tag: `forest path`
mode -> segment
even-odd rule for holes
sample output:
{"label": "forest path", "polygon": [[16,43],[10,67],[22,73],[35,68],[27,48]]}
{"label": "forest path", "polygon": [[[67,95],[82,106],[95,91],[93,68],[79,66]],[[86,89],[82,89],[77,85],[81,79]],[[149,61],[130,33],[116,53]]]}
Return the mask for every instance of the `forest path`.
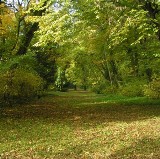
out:
{"label": "forest path", "polygon": [[69,92],[49,92],[48,95],[33,103],[22,106],[10,107],[1,109],[0,120],[0,158],[5,159],[8,155],[11,159],[19,158],[17,159],[30,158],[54,158],[56,159],[91,158],[95,159],[100,158],[107,158],[111,159],[122,158],[160,158],[160,105],[142,105],[144,104],[137,105],[133,104],[129,105],[125,104],[119,104],[118,100],[126,101],[128,98],[120,99],[117,97],[98,95],[93,93],[81,91],[71,91]]}

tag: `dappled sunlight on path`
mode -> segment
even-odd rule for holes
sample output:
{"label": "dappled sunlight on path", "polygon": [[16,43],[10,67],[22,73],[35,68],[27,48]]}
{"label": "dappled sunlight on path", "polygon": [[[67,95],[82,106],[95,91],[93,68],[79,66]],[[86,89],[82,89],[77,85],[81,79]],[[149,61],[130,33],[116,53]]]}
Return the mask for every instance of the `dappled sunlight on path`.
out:
{"label": "dappled sunlight on path", "polygon": [[66,93],[57,93],[55,96],[55,93],[52,97],[51,95],[41,99],[35,103],[22,106],[19,106],[10,108],[10,107],[6,108],[1,111],[1,117],[17,118],[21,119],[26,118],[49,118],[53,120],[61,120],[64,122],[67,120],[74,120],[74,118],[80,119],[87,122],[109,122],[119,121],[128,122],[147,119],[148,118],[152,118],[158,116],[160,116],[160,106],[158,105],[121,105],[115,102],[110,102],[110,100],[104,101],[100,101],[100,99],[105,97],[102,95],[96,96],[95,94],[87,92],[73,92],[69,93],[65,92]]}
{"label": "dappled sunlight on path", "polygon": [[22,159],[26,157],[37,159],[46,157],[51,158],[68,158],[66,159],[75,158],[106,158],[110,159],[123,158],[160,158],[159,149],[160,151],[160,105],[139,105],[131,104],[133,105],[120,104],[110,97],[107,97],[103,95],[97,95],[93,93],[81,91],[77,92],[74,91],[70,92],[62,92],[64,93],[56,92],[57,93],[50,92],[48,95],[33,103],[19,106],[2,108],[0,116],[0,139],[1,137],[0,153],[3,153],[2,158],[8,154],[12,159],[15,153],[19,155]]}

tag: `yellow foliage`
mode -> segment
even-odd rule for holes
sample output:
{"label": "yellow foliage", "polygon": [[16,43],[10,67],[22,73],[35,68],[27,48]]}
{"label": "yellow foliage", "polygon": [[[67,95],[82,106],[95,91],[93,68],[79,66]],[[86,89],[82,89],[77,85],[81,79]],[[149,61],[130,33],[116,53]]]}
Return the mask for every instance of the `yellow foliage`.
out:
{"label": "yellow foliage", "polygon": [[16,26],[15,19],[15,14],[8,8],[2,3],[0,6],[1,11],[0,14],[0,37],[4,37],[9,35],[12,29]]}

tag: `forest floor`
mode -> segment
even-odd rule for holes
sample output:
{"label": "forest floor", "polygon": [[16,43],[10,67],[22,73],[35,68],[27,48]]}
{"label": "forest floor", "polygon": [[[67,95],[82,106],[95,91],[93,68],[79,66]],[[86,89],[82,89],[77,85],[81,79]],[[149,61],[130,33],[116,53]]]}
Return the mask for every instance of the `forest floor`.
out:
{"label": "forest floor", "polygon": [[96,95],[93,93],[81,91],[77,92],[73,91],[61,93],[57,92],[55,93],[51,92],[46,96],[37,101],[30,104],[13,107],[6,107],[0,108],[0,159],[47,159],[101,159],[128,159],[126,158],[135,159],[160,159],[160,101],[154,100],[149,100],[143,97],[131,98],[116,96],[112,96]]}

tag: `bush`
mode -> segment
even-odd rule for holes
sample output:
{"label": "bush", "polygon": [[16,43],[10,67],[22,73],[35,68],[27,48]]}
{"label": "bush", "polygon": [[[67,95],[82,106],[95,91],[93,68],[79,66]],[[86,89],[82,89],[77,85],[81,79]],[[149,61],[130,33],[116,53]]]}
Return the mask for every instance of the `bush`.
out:
{"label": "bush", "polygon": [[143,89],[145,82],[140,80],[134,80],[134,81],[127,83],[125,86],[120,89],[120,94],[125,95],[123,96],[134,97],[143,96]]}
{"label": "bush", "polygon": [[5,73],[0,73],[0,79],[1,77],[0,84],[0,93],[1,101],[3,101],[10,104],[20,102],[24,102],[39,95],[40,95],[41,92],[43,87],[43,82],[41,78],[34,72],[31,72],[27,70],[19,69],[15,69],[13,70],[8,71]]}
{"label": "bush", "polygon": [[113,85],[114,86],[108,85],[104,91],[103,89],[103,94],[116,94],[118,91],[118,87],[117,87]]}
{"label": "bush", "polygon": [[145,86],[144,91],[144,95],[150,98],[160,99],[160,78],[156,78],[158,79],[155,79],[147,85]]}
{"label": "bush", "polygon": [[101,80],[103,81],[97,81],[93,83],[92,82],[91,91],[92,91],[98,94],[102,94],[101,93],[103,94],[105,91],[108,85],[108,83],[104,80],[105,81]]}

